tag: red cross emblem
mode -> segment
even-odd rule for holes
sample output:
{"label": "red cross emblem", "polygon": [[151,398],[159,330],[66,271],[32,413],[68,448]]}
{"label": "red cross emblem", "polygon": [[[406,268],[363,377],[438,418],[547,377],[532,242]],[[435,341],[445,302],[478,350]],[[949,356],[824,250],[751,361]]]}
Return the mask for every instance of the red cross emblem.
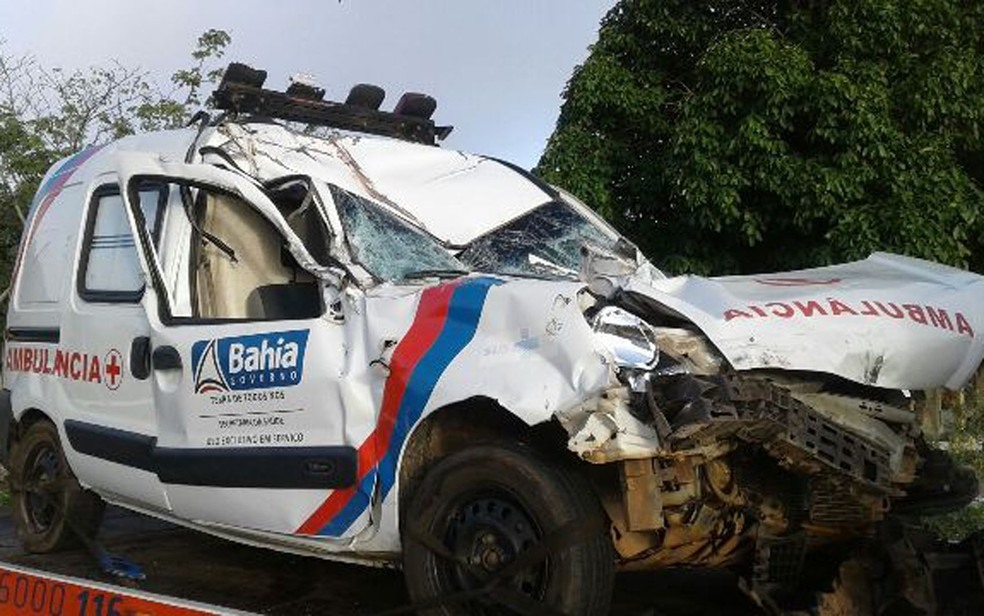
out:
{"label": "red cross emblem", "polygon": [[122,380],[122,367],[123,363],[121,353],[115,349],[111,349],[106,355],[104,359],[104,377],[103,381],[110,390],[117,390]]}

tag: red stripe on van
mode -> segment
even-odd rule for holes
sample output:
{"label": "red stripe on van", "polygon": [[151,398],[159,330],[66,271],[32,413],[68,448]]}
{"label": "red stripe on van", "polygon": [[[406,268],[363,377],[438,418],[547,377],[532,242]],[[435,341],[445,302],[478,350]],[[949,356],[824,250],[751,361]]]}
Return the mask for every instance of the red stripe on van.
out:
{"label": "red stripe on van", "polygon": [[413,323],[394,351],[390,366],[390,373],[385,384],[379,419],[376,427],[359,448],[357,482],[355,486],[333,491],[330,495],[295,532],[299,534],[316,534],[351,501],[365,477],[374,469],[386,451],[396,423],[396,417],[410,377],[415,366],[433,344],[443,328],[447,317],[450,300],[458,282],[428,288],[423,291]]}

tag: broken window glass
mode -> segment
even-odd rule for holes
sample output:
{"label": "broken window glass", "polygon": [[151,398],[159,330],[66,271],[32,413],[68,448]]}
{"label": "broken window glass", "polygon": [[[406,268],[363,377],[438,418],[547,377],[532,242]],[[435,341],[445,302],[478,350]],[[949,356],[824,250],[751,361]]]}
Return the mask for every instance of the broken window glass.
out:
{"label": "broken window glass", "polygon": [[380,280],[401,280],[430,275],[438,277],[467,274],[470,269],[454,257],[433,238],[370,201],[332,185],[331,190],[354,259]]}
{"label": "broken window glass", "polygon": [[588,244],[606,251],[614,246],[617,239],[604,232],[567,204],[562,202],[549,202],[474,240],[457,257],[476,271],[524,276],[534,276],[552,278],[576,278],[580,266],[582,245]]}
{"label": "broken window glass", "polygon": [[268,182],[268,195],[294,232],[317,263],[321,265],[329,265],[333,262],[330,254],[331,242],[331,234],[321,212],[308,178],[299,178],[289,177],[286,181],[282,180],[276,181],[272,187]]}
{"label": "broken window glass", "polygon": [[322,312],[319,286],[312,275],[301,268],[285,249],[285,239],[270,221],[240,197],[228,193],[198,188],[199,236],[216,238],[212,241],[195,244],[194,260],[197,297],[196,315],[202,318],[257,320],[300,319],[315,318]]}

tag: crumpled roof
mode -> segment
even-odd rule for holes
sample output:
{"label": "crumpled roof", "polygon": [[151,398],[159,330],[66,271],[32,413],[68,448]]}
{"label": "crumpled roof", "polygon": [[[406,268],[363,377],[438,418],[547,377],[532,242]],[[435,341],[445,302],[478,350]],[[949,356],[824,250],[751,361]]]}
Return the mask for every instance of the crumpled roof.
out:
{"label": "crumpled roof", "polygon": [[549,195],[518,172],[495,160],[472,154],[381,137],[339,133],[323,137],[301,135],[275,124],[244,125],[227,125],[209,140],[210,144],[220,145],[245,163],[244,170],[265,180],[293,173],[309,175],[390,206],[414,221],[440,240],[459,246],[550,200]]}

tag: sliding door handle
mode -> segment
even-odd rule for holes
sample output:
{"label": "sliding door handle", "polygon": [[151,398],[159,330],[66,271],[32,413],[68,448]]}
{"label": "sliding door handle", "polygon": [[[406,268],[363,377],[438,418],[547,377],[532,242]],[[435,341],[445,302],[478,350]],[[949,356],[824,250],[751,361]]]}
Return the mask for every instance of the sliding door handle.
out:
{"label": "sliding door handle", "polygon": [[144,380],[149,377],[151,370],[151,341],[149,337],[145,336],[141,336],[133,339],[130,352],[130,371],[133,377],[139,380]]}

